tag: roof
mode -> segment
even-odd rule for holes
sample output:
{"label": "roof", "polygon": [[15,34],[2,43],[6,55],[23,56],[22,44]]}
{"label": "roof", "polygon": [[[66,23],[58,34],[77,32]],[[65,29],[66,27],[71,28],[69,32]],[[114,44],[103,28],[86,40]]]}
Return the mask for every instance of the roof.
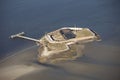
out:
{"label": "roof", "polygon": [[67,39],[65,40],[69,39],[77,37],[76,36],[72,31],[71,29],[62,29],[64,30],[60,30],[61,35],[65,38],[63,39]]}

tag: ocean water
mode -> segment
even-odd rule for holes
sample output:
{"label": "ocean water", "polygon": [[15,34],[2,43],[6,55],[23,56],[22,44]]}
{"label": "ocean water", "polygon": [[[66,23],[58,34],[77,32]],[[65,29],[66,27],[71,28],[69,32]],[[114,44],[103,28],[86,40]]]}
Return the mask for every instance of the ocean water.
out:
{"label": "ocean water", "polygon": [[0,3],[0,37],[1,35],[0,42],[0,56],[5,55],[16,50],[17,48],[19,51],[19,48],[23,49],[25,47],[22,47],[30,44],[34,45],[35,44],[26,40],[16,39],[18,40],[13,40],[9,39],[9,36],[23,31],[24,33],[25,31],[26,35],[34,38],[39,38],[43,36],[46,32],[49,32],[62,27],[67,26],[72,26],[76,25],[79,27],[86,27],[90,28],[94,30],[101,36],[102,40],[102,42],[101,43],[118,45],[120,44],[119,39],[120,41],[120,23],[119,16],[120,18],[119,12],[120,14],[119,6],[120,8],[119,1],[120,0],[58,0],[60,1],[56,0],[1,0]]}
{"label": "ocean water", "polygon": [[[0,58],[9,55],[14,52],[20,51],[29,46],[35,45],[36,44],[30,41],[19,39],[13,40],[9,39],[9,36],[20,32],[25,32],[27,37],[28,36],[38,39],[43,36],[46,32],[49,32],[62,27],[68,26],[72,26],[76,25],[79,27],[86,27],[91,29],[95,31],[101,36],[102,40],[103,41],[87,44],[85,50],[84,49],[85,56],[76,60],[72,62],[62,63],[53,66],[47,65],[38,65],[36,69],[36,64],[30,63],[28,62],[32,62],[33,56],[36,56],[32,51],[30,55],[30,53],[29,52],[24,54],[22,53],[7,60],[2,64],[0,65],[0,70],[1,70],[6,74],[10,74],[3,71],[5,70],[9,70],[13,71],[14,74],[15,70],[18,74],[16,80],[24,80],[28,79],[31,80],[35,79],[37,80],[41,79],[46,80],[62,80],[60,79],[69,80],[118,80],[120,79],[119,75],[120,71],[120,27],[120,1],[118,0],[0,0]],[[22,68],[26,68],[26,69],[29,73],[24,75],[20,75],[23,74],[24,73],[24,69]],[[7,79],[11,80],[15,77],[11,75],[9,75],[13,77]],[[2,65],[4,65],[5,69],[3,69],[2,70]],[[29,65],[27,69],[25,65],[25,64]],[[0,79],[3,77],[1,73],[0,75]],[[36,71],[34,71],[30,73],[31,69]],[[11,66],[12,67],[7,67],[7,66]],[[45,68],[46,69],[41,69],[41,68]],[[21,72],[19,70],[20,68]],[[4,80],[8,77],[4,77],[6,78]]]}

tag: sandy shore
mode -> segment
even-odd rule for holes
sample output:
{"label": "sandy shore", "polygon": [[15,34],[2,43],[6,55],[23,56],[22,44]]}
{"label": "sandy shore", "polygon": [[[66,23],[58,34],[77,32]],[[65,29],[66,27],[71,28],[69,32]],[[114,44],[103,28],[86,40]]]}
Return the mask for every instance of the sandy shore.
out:
{"label": "sandy shore", "polygon": [[41,80],[39,79],[44,80],[119,80],[120,78],[119,74],[120,72],[120,56],[119,51],[120,53],[119,46],[108,45],[94,44],[90,44],[88,45],[87,45],[84,51],[85,54],[86,55],[74,61],[70,61],[59,63],[53,65],[43,64],[38,63],[36,59],[37,52],[35,50],[31,50],[25,51],[14,56],[10,57],[2,62],[1,64],[0,62],[0,80]]}

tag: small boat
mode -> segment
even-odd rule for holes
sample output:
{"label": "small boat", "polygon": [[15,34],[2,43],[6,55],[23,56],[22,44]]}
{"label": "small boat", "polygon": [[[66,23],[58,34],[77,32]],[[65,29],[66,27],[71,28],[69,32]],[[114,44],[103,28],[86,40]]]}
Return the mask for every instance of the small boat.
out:
{"label": "small boat", "polygon": [[34,39],[29,37],[23,36],[24,32],[14,35],[11,36],[11,38],[15,38],[17,37],[25,39],[31,40],[37,43],[37,45],[41,45],[40,46],[38,50],[39,54],[38,52],[38,61],[41,63],[53,63],[61,61],[72,60],[74,60],[79,57],[83,55],[84,44],[90,42],[96,41],[100,41],[101,39],[99,35],[94,31],[88,28],[67,27],[63,27],[63,28],[58,29],[54,31],[47,33],[40,39]]}

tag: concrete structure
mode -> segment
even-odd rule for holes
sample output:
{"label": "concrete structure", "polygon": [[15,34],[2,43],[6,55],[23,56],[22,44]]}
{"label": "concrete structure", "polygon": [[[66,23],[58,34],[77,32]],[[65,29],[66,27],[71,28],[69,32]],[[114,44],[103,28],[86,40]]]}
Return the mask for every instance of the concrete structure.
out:
{"label": "concrete structure", "polygon": [[69,60],[73,60],[77,58],[78,57],[82,56],[82,51],[84,47],[84,45],[82,44],[94,41],[99,41],[100,39],[99,35],[95,32],[87,28],[83,28],[69,27],[64,27],[46,34],[39,40],[23,36],[24,33],[23,32],[15,35],[12,35],[11,38],[15,38],[17,37],[25,39],[31,40],[35,42],[37,42],[37,44],[41,44],[41,46],[38,50],[39,52],[38,57],[38,61],[42,63],[53,63],[59,61]]}

